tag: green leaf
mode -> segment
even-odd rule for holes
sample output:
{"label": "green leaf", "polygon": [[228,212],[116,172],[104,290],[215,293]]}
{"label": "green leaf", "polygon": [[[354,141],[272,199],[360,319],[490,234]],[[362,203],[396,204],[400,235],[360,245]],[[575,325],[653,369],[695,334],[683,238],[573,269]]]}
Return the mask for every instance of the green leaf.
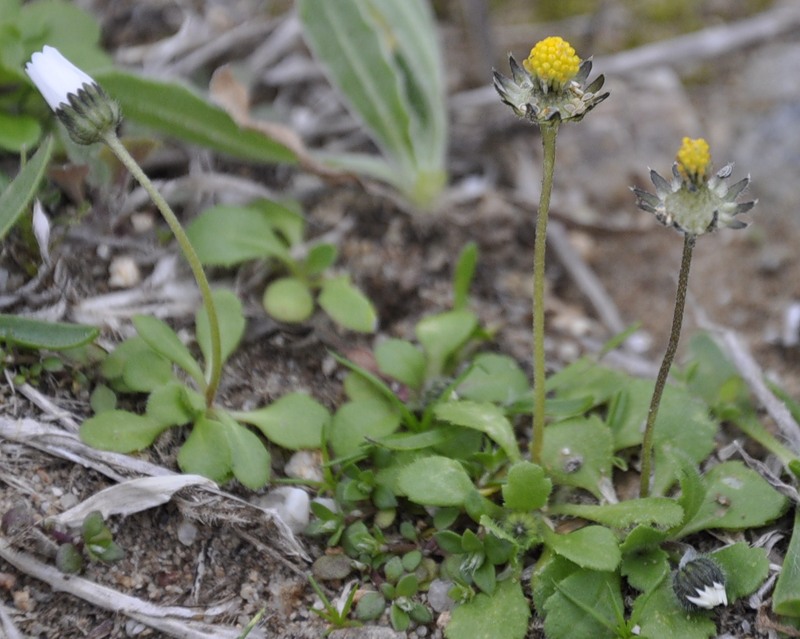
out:
{"label": "green leaf", "polygon": [[99,333],[98,328],[74,324],[51,322],[13,315],[0,314],[0,341],[17,346],[31,349],[56,351],[69,349],[84,345],[94,340]]}
{"label": "green leaf", "polygon": [[256,426],[269,440],[284,448],[292,450],[318,448],[322,445],[323,433],[330,419],[327,409],[311,397],[302,393],[290,393],[280,398],[268,406],[252,411],[235,411],[230,413],[235,420]]}
{"label": "green leaf", "polygon": [[221,423],[206,417],[201,417],[193,426],[191,432],[179,451],[177,459],[179,466],[184,473],[201,475],[221,484],[230,479],[232,472],[233,457],[227,436]]}
{"label": "green leaf", "polygon": [[496,403],[505,406],[510,406],[531,396],[531,388],[527,376],[513,359],[507,356],[493,353],[481,353],[474,358],[470,369],[457,388],[459,397],[476,401]]}
{"label": "green leaf", "polygon": [[613,532],[605,527],[591,525],[564,535],[557,534],[546,528],[544,532],[546,544],[555,552],[583,568],[601,571],[613,571],[619,566],[621,555],[617,539]]}
{"label": "green leaf", "polygon": [[262,488],[269,480],[271,469],[271,456],[258,436],[226,415],[218,414],[219,424],[223,431],[230,451],[233,475],[238,480],[246,487],[255,490]]}
{"label": "green leaf", "polygon": [[455,310],[463,309],[467,307],[469,296],[469,292],[474,276],[477,264],[478,256],[478,250],[476,242],[469,242],[460,252],[453,275],[453,306]]}
{"label": "green leaf", "polygon": [[467,310],[456,310],[425,317],[415,327],[417,339],[423,347],[428,358],[427,377],[436,377],[443,373],[447,363],[466,342],[472,335],[478,325],[477,319],[473,313]]}
{"label": "green leaf", "polygon": [[[619,578],[616,573],[587,570],[578,570],[558,583],[555,591],[544,604],[545,620],[545,633],[549,639],[605,639],[617,636],[613,629],[616,624],[616,612],[623,609]],[[590,609],[595,614],[589,614]]]}
{"label": "green leaf", "polygon": [[216,205],[205,210],[188,224],[186,232],[201,261],[206,265],[231,266],[250,260],[276,258],[286,263],[290,258],[286,245],[276,234],[274,225],[266,211],[257,206]]}
{"label": "green leaf", "polygon": [[412,501],[419,504],[430,506],[456,506],[463,505],[470,494],[475,491],[474,485],[461,464],[455,460],[440,456],[429,456],[414,461],[401,469],[397,479],[397,486],[400,492],[404,494]]}
{"label": "green leaf", "polygon": [[187,424],[194,421],[205,408],[203,398],[192,391],[176,380],[154,390],[148,398],[146,412],[147,416],[154,421],[165,426],[180,425]]}
{"label": "green leaf", "polygon": [[139,335],[153,350],[180,367],[191,376],[202,390],[206,386],[202,371],[188,349],[180,340],[175,332],[163,321],[153,316],[136,315],[131,319]]}
{"label": "green leaf", "polygon": [[728,461],[713,467],[705,476],[706,493],[704,501],[694,519],[681,529],[680,535],[684,536],[702,530],[714,528],[735,529],[744,529],[762,526],[779,517],[786,510],[787,500],[769,485],[759,474],[737,461]]}
{"label": "green leaf", "polygon": [[298,278],[290,277],[284,277],[271,282],[264,291],[262,303],[266,312],[280,322],[297,323],[305,321],[311,317],[314,311],[314,299],[307,283]]}
{"label": "green leaf", "polygon": [[[530,606],[522,591],[519,581],[509,579],[498,584],[492,596],[480,593],[467,603],[457,607],[452,611],[451,620],[445,630],[446,639],[510,639],[522,639],[526,636],[530,614]],[[497,635],[500,628],[503,635]]]}
{"label": "green leaf", "polygon": [[0,240],[3,240],[20,217],[28,208],[38,191],[39,185],[44,175],[53,151],[53,137],[48,137],[42,143],[34,154],[0,196]]}
{"label": "green leaf", "polygon": [[624,554],[621,565],[621,574],[626,577],[631,587],[643,592],[647,592],[656,586],[670,570],[668,555],[665,551],[657,547],[642,548],[630,553]]}
{"label": "green leaf", "polygon": [[391,377],[416,390],[421,388],[425,380],[425,356],[420,350],[408,341],[391,338],[379,343],[376,347],[374,353],[380,372],[384,375]]}
{"label": "green leaf", "polygon": [[599,505],[570,503],[558,504],[549,509],[552,515],[567,515],[590,520],[614,528],[625,528],[637,524],[652,524],[664,527],[672,527],[678,525],[683,519],[683,510],[676,500],[663,497],[650,497],[648,498],[628,500],[620,503]]}
{"label": "green leaf", "polygon": [[546,503],[552,489],[552,482],[545,475],[544,469],[537,465],[527,461],[520,461],[511,466],[508,472],[507,481],[502,490],[505,508],[518,511],[530,511],[542,508]]}
{"label": "green leaf", "polygon": [[[243,315],[241,302],[233,292],[223,289],[217,289],[211,292],[219,324],[222,364],[226,361],[238,346],[244,333],[246,322]],[[211,343],[208,320],[207,310],[203,306],[196,314],[196,336],[207,365],[210,363]]]}
{"label": "green leaf", "polygon": [[756,591],[769,576],[769,560],[764,548],[751,548],[747,543],[738,542],[710,554],[720,565],[725,575],[725,588],[730,603],[741,597],[746,596]]}
{"label": "green leaf", "polygon": [[596,415],[588,418],[575,418],[552,424],[545,428],[542,459],[544,467],[555,483],[582,488],[594,494],[598,499],[603,498],[599,486],[601,481],[606,481],[611,477],[612,461],[612,436],[609,428]]}
{"label": "green leaf", "polygon": [[99,414],[85,421],[80,428],[80,437],[83,442],[95,448],[123,453],[129,453],[147,448],[169,426],[157,422],[149,417],[137,415],[123,410],[111,410]]}
{"label": "green leaf", "polygon": [[39,139],[41,135],[41,127],[38,120],[30,116],[22,114],[11,114],[0,111],[0,148],[8,151],[19,152],[33,147]]}
{"label": "green leaf", "polygon": [[330,444],[336,456],[343,457],[356,453],[362,446],[370,440],[382,438],[395,432],[400,424],[400,418],[397,412],[384,400],[364,399],[344,403],[335,413],[332,420],[330,430]]}
{"label": "green leaf", "polygon": [[122,372],[122,380],[127,390],[135,392],[150,392],[164,385],[173,379],[173,374],[171,362],[148,347],[139,351],[125,361]]}
{"label": "green leaf", "polygon": [[338,249],[334,244],[322,243],[311,247],[306,258],[303,263],[303,271],[308,276],[319,275],[329,268],[335,263],[338,256]]}
{"label": "green leaf", "polygon": [[640,596],[634,603],[632,617],[639,619],[640,631],[641,636],[656,639],[706,639],[717,635],[716,626],[713,621],[703,614],[689,614],[678,602],[677,598],[672,590],[670,579],[665,579],[655,590]]}
{"label": "green leaf", "polygon": [[324,281],[318,299],[318,303],[327,314],[336,322],[345,328],[359,332],[370,333],[375,331],[377,327],[377,314],[370,300],[357,288],[352,284],[347,276],[342,276]]}
{"label": "green leaf", "polygon": [[794,617],[800,617],[800,509],[796,509],[795,512],[792,536],[786,552],[781,572],[776,583],[773,595],[773,610],[778,614]]}
{"label": "green leaf", "polygon": [[229,115],[184,86],[174,83],[150,79],[117,70],[95,73],[94,77],[110,96],[119,102],[126,117],[166,135],[173,137],[242,159],[268,163],[295,163],[296,159],[293,153],[283,146],[254,130],[240,128]]}
{"label": "green leaf", "polygon": [[433,412],[437,419],[485,433],[489,437],[504,450],[510,460],[517,461],[521,459],[521,455],[511,423],[505,416],[502,410],[493,404],[468,401],[456,401],[437,404]]}

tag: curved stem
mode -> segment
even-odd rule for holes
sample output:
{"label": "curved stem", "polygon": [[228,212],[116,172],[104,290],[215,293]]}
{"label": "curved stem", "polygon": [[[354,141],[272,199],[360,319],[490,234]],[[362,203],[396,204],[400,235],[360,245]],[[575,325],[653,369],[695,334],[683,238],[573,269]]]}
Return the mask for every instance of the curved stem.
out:
{"label": "curved stem", "polygon": [[642,447],[642,458],[640,484],[640,497],[648,497],[650,490],[650,478],[652,466],[652,455],[655,421],[657,416],[660,403],[674,357],[676,353],[680,335],[687,291],[690,266],[696,237],[690,234],[685,234],[684,243],[671,331],[669,341],[656,381],[647,417]]}
{"label": "curved stem", "polygon": [[540,124],[543,148],[543,170],[542,185],[536,225],[534,249],[532,325],[533,337],[533,370],[534,402],[532,433],[530,449],[532,461],[537,464],[541,462],[544,435],[545,413],[545,383],[546,379],[544,337],[544,304],[546,233],[555,162],[558,122]]}
{"label": "curved stem", "polygon": [[166,201],[112,130],[105,134],[103,140],[149,195],[165,220],[176,239],[191,269],[201,294],[208,317],[211,346],[210,362],[208,364],[206,386],[204,393],[207,407],[212,407],[218,387],[221,375],[221,343],[218,317],[208,281],[200,261],[177,217]]}

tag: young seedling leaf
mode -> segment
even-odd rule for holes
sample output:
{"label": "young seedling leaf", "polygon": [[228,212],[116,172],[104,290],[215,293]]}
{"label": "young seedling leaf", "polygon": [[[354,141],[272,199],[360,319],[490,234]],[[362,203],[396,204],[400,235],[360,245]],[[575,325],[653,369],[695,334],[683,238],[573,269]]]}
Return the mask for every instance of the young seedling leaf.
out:
{"label": "young seedling leaf", "polygon": [[27,211],[36,194],[52,155],[54,143],[52,137],[48,136],[14,179],[0,195],[0,241],[2,241],[23,213]]}
{"label": "young seedling leaf", "polygon": [[359,332],[368,333],[375,332],[377,325],[377,314],[370,300],[357,288],[352,284],[347,276],[341,276],[323,282],[321,291],[318,298],[318,302],[321,307],[335,322],[348,329]]}
{"label": "young seedling leaf", "polygon": [[232,266],[249,260],[275,258],[284,262],[290,259],[286,244],[276,235],[274,227],[263,211],[254,206],[250,207],[227,205],[218,205],[205,210],[190,222],[186,230],[192,244],[203,264],[219,266]]}
{"label": "young seedling leaf", "polygon": [[180,425],[191,423],[203,412],[204,406],[202,397],[198,395],[177,381],[173,381],[154,390],[148,398],[146,412],[147,416],[156,422],[165,426]]}
{"label": "young seedling leaf", "polygon": [[792,534],[785,556],[782,569],[775,586],[773,597],[773,610],[778,614],[796,617],[800,617],[800,509],[796,509]]}
{"label": "young seedling leaf", "polygon": [[330,430],[330,444],[336,457],[344,457],[355,453],[365,444],[374,439],[379,439],[395,432],[400,424],[400,416],[384,400],[370,400],[366,399],[344,403],[335,413],[332,420]]}
{"label": "young seedling leaf", "polygon": [[226,415],[220,413],[218,417],[230,450],[233,475],[238,480],[246,487],[256,491],[261,488],[269,481],[271,456],[257,435],[247,428],[241,425]]}
{"label": "young seedling leaf", "polygon": [[458,310],[466,308],[469,298],[469,292],[474,276],[477,264],[478,256],[477,244],[474,242],[469,242],[460,252],[453,274],[453,309]]}
{"label": "young seedling leaf", "polygon": [[434,413],[437,419],[448,422],[452,424],[479,431],[484,433],[504,450],[510,460],[517,461],[521,459],[521,455],[511,423],[505,416],[502,410],[493,404],[468,401],[454,401],[435,405]]}
{"label": "young seedling leaf", "polygon": [[[218,318],[221,342],[221,355],[223,364],[237,348],[244,333],[246,322],[243,315],[241,302],[233,292],[223,289],[212,290],[212,295]],[[206,362],[210,363],[211,345],[207,311],[204,307],[197,312],[196,319],[196,337]]]}
{"label": "young seedling leaf", "polygon": [[[491,596],[480,592],[469,602],[459,606],[452,611],[451,620],[445,630],[445,638],[450,639],[499,639],[522,639],[526,636],[530,614],[530,605],[523,593],[521,585],[517,580],[509,579],[498,584]],[[502,635],[498,635],[498,631],[502,631]]]}
{"label": "young seedling leaf", "polygon": [[308,320],[314,312],[314,299],[307,283],[296,277],[284,277],[271,282],[264,291],[262,303],[267,313],[280,322],[291,323],[299,323]]}
{"label": "young seedling leaf", "polygon": [[401,469],[397,479],[397,487],[400,493],[404,494],[413,502],[428,506],[456,506],[463,505],[470,494],[475,491],[474,485],[461,464],[455,460],[440,456],[431,456],[418,459]]}
{"label": "young seedling leaf", "polygon": [[98,328],[74,324],[46,321],[13,315],[0,314],[0,341],[8,344],[31,349],[60,351],[81,346],[93,341],[99,333]]}
{"label": "young seedling leaf", "polygon": [[546,528],[545,532],[545,542],[553,551],[583,568],[601,571],[614,571],[620,563],[621,557],[618,540],[611,530],[602,526],[593,526],[585,527],[567,534],[557,534]]}
{"label": "young seedling leaf", "polygon": [[80,428],[80,437],[83,442],[95,448],[122,453],[129,453],[147,448],[169,425],[161,424],[146,416],[142,416],[122,410],[113,410],[104,412],[85,421]]}
{"label": "young seedling leaf", "polygon": [[253,411],[235,411],[230,413],[235,420],[255,426],[271,441],[278,445],[291,450],[319,448],[322,444],[324,430],[330,419],[330,415],[325,407],[305,393],[289,393],[267,406]]}
{"label": "young seedling leaf", "polygon": [[670,570],[670,566],[667,553],[659,547],[650,547],[648,548],[641,548],[635,551],[624,554],[621,564],[621,574],[626,577],[630,586],[642,592],[647,592],[656,586]]}
{"label": "young seedling leaf", "polygon": [[599,418],[593,416],[588,418],[575,418],[549,425],[545,430],[542,460],[544,467],[555,483],[582,488],[594,494],[598,499],[603,498],[599,489],[600,482],[610,477],[613,462],[612,451],[612,436],[610,430]]}
{"label": "young seedling leaf", "polygon": [[567,515],[581,518],[596,522],[614,528],[622,529],[637,524],[651,524],[663,527],[672,527],[677,525],[683,520],[683,510],[676,500],[663,497],[651,497],[649,498],[628,500],[619,503],[598,505],[590,504],[565,503],[553,506],[550,511],[552,514]]}
{"label": "young seedling leaf", "polygon": [[306,258],[303,263],[303,271],[306,276],[313,276],[321,274],[335,263],[338,256],[338,250],[335,245],[327,243],[322,243],[311,247]]}
{"label": "young seedling leaf", "polygon": [[122,372],[122,380],[127,389],[134,392],[150,392],[164,385],[173,379],[172,363],[160,354],[148,348],[140,350],[125,360]]}
{"label": "young seedling leaf", "polygon": [[527,461],[520,461],[511,466],[508,472],[507,481],[502,490],[505,507],[512,510],[525,512],[540,509],[545,505],[552,489],[552,482],[545,475],[544,469],[537,465]]}
{"label": "young seedling leaf", "polygon": [[417,390],[421,388],[425,380],[425,356],[419,349],[408,341],[392,338],[380,342],[375,349],[375,356],[380,372],[399,381],[413,389]]}
{"label": "young seedling leaf", "polygon": [[526,375],[513,359],[507,356],[493,353],[482,353],[475,357],[468,372],[459,385],[457,391],[460,398],[483,402],[490,402],[505,406],[510,406],[530,397],[531,393],[531,387]]}
{"label": "young seedling leaf", "polygon": [[734,529],[744,529],[762,526],[779,517],[786,510],[787,500],[774,489],[757,473],[738,461],[728,461],[713,467],[705,476],[706,495],[702,505],[693,519],[681,529],[680,535],[684,536],[702,530],[715,528]]}
{"label": "young seedling leaf", "polygon": [[445,368],[448,361],[467,341],[471,337],[478,325],[476,316],[468,310],[455,310],[439,314],[425,317],[416,326],[416,335],[419,342],[423,347],[428,358],[428,368],[426,374],[428,378],[438,376],[445,372]]}
{"label": "young seedling leaf", "polygon": [[765,548],[751,548],[747,543],[739,542],[711,553],[712,557],[717,561],[726,576],[725,587],[729,603],[733,603],[737,599],[755,592],[769,576],[769,561]]}
{"label": "young seedling leaf", "polygon": [[618,636],[615,631],[617,610],[621,610],[623,605],[618,574],[611,572],[599,572],[592,570],[579,570],[556,584],[555,591],[544,604],[545,620],[545,632],[550,639],[609,639]]}
{"label": "young seedling leaf", "polygon": [[667,578],[653,591],[641,595],[634,603],[632,616],[639,620],[640,636],[662,639],[706,639],[717,635],[715,623],[703,613],[687,613],[686,609],[680,605],[677,598],[672,589],[672,580]]}
{"label": "young seedling leaf", "polygon": [[139,335],[153,350],[172,362],[176,364],[192,377],[202,390],[205,386],[205,381],[200,367],[188,349],[180,340],[175,332],[163,321],[153,316],[138,315],[133,317],[132,321]]}
{"label": "young seedling leaf", "polygon": [[226,112],[208,102],[186,87],[176,83],[150,79],[117,70],[95,73],[94,77],[110,96],[119,102],[126,117],[162,133],[242,159],[268,163],[295,163],[296,159],[293,153],[282,145],[253,130],[242,130]]}
{"label": "young seedling leaf", "polygon": [[177,462],[183,472],[191,474],[197,474],[208,478],[220,484],[231,478],[233,460],[228,438],[223,430],[224,426],[218,421],[203,417],[196,421],[188,437],[178,453]]}

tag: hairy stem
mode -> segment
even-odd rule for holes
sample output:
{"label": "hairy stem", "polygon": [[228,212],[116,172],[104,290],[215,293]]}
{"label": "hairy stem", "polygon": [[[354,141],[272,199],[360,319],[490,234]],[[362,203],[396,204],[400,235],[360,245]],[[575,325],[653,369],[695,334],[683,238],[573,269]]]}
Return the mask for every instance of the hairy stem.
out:
{"label": "hairy stem", "polygon": [[201,294],[208,317],[211,346],[210,362],[207,363],[206,384],[204,391],[206,406],[212,407],[221,378],[221,348],[219,322],[209,283],[199,259],[177,217],[166,201],[122,143],[113,130],[104,135],[104,141],[149,195],[165,220],[176,239],[191,269]]}
{"label": "hairy stem", "polygon": [[532,461],[538,464],[541,460],[544,436],[545,414],[545,384],[546,378],[544,336],[544,304],[546,233],[555,162],[558,122],[540,124],[542,137],[543,151],[543,169],[542,186],[536,224],[534,251],[532,321],[533,343],[533,374],[534,402],[532,432],[530,449]]}
{"label": "hairy stem", "polygon": [[670,369],[676,353],[679,340],[684,312],[692,254],[696,237],[688,232],[685,236],[671,331],[669,341],[657,378],[647,417],[642,447],[642,458],[640,484],[640,497],[648,497],[650,490],[650,481],[655,424],[661,399],[665,388]]}

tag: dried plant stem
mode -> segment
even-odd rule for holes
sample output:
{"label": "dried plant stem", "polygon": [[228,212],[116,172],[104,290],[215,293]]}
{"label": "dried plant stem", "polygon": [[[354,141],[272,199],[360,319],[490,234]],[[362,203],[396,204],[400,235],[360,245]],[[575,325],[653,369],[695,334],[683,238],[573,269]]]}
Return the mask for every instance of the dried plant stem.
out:
{"label": "dried plant stem", "polygon": [[210,362],[207,363],[206,386],[204,390],[206,405],[212,407],[221,378],[221,343],[218,317],[208,281],[200,261],[177,217],[169,205],[119,139],[113,130],[104,135],[104,141],[112,151],[150,196],[175,237],[191,269],[201,294],[208,317],[211,346]]}
{"label": "dried plant stem", "polygon": [[648,497],[650,490],[650,481],[655,424],[661,399],[665,388],[670,369],[676,353],[681,331],[688,285],[688,281],[693,249],[695,244],[696,236],[689,234],[685,234],[683,251],[677,289],[672,326],[669,341],[657,378],[647,417],[642,447],[642,457],[640,487],[640,497]]}
{"label": "dried plant stem", "polygon": [[540,124],[543,148],[543,170],[542,185],[536,225],[534,251],[532,322],[533,342],[533,379],[534,401],[532,433],[530,449],[532,461],[538,464],[541,460],[544,436],[545,416],[545,384],[546,378],[544,336],[544,319],[545,261],[547,223],[554,172],[558,122]]}

